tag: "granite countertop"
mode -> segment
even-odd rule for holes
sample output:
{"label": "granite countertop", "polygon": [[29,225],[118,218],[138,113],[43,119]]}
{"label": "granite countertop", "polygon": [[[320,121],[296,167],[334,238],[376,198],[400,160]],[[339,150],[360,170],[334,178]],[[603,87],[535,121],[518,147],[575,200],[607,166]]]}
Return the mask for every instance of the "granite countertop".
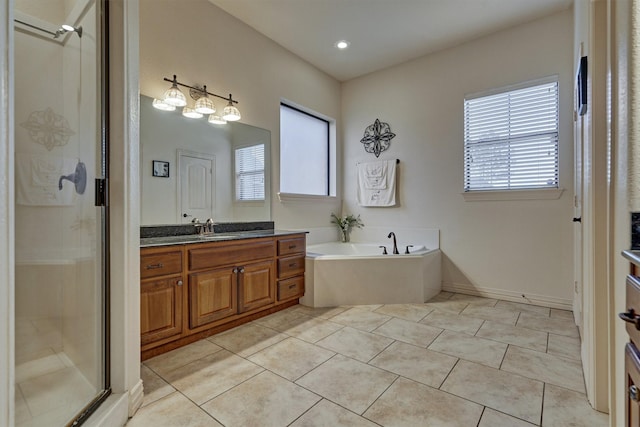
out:
{"label": "granite countertop", "polygon": [[208,234],[201,236],[196,234],[171,236],[140,238],[140,248],[176,245],[199,243],[207,243],[221,241],[227,241],[240,240],[263,237],[283,236],[295,234],[306,233],[306,231],[272,230],[243,231],[224,233],[218,233]]}
{"label": "granite countertop", "polygon": [[622,253],[623,257],[630,261],[634,264],[638,266],[640,266],[640,250],[624,250],[626,251],[622,251]]}

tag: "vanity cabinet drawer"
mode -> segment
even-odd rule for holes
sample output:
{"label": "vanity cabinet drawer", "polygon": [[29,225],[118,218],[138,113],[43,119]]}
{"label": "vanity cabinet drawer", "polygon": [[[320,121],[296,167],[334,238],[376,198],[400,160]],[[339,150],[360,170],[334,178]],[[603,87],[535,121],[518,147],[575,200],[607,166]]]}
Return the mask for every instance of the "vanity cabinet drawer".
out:
{"label": "vanity cabinet drawer", "polygon": [[152,252],[148,253],[145,251],[141,253],[140,268],[140,275],[141,279],[156,277],[172,274],[177,274],[182,272],[182,250],[174,250],[176,251],[164,252]]}
{"label": "vanity cabinet drawer", "polygon": [[306,252],[305,236],[292,238],[282,239],[278,240],[278,256],[288,255],[298,253],[302,253]]}
{"label": "vanity cabinet drawer", "polygon": [[[634,317],[635,322],[630,322],[626,323],[626,330],[630,338],[636,345],[640,344],[640,330],[637,329],[638,319],[640,315],[640,279],[634,276],[627,276],[626,285],[626,306],[627,312],[630,316],[628,317]],[[634,315],[630,315],[633,310]]]}
{"label": "vanity cabinet drawer", "polygon": [[305,256],[295,256],[291,257],[286,257],[278,259],[278,278],[285,278],[303,274],[305,269]]}
{"label": "vanity cabinet drawer", "polygon": [[211,244],[207,246],[188,250],[189,270],[199,270],[207,268],[213,268],[233,265],[238,266],[248,262],[274,257],[276,251],[275,242],[272,238],[267,240],[244,244],[233,244],[227,245],[219,243],[215,244]]}
{"label": "vanity cabinet drawer", "polygon": [[283,301],[288,299],[300,297],[304,295],[304,276],[298,276],[293,278],[279,281],[277,295],[278,293],[278,301]]}

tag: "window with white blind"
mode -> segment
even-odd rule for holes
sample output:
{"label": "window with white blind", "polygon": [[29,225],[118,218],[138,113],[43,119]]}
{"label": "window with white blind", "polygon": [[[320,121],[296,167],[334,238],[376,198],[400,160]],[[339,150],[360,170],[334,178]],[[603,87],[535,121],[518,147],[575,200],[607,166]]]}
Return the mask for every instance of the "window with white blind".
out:
{"label": "window with white blind", "polygon": [[558,176],[558,128],[559,124],[558,85],[557,79],[553,78],[524,84],[516,88],[475,96],[466,97],[464,103],[464,191],[550,189],[559,187]]}
{"label": "window with white blind", "polygon": [[294,107],[281,102],[280,111],[280,192],[285,193],[312,196],[331,196],[335,194],[335,164],[331,139],[331,127],[335,125],[328,119],[323,118],[318,114],[298,106]]}
{"label": "window with white blind", "polygon": [[265,148],[264,144],[250,146],[236,149],[235,154],[236,195],[236,200],[241,201],[256,201],[265,199],[265,185],[264,168]]}

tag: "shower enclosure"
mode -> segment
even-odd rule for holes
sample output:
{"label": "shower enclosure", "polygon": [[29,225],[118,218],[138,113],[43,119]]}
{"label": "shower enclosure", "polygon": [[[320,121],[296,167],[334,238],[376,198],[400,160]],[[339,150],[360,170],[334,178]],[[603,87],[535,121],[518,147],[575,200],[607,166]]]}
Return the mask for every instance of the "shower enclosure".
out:
{"label": "shower enclosure", "polygon": [[105,84],[102,35],[105,2],[100,0],[15,0],[14,55],[15,91],[15,426],[60,426],[80,424],[109,393],[107,333],[108,282],[106,276],[108,261],[103,185],[107,167],[105,135]]}

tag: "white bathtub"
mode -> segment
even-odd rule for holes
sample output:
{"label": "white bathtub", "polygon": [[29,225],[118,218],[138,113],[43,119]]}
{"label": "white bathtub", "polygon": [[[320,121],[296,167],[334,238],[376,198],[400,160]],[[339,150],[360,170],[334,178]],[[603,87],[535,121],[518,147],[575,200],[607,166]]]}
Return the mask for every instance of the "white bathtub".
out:
{"label": "white bathtub", "polygon": [[[342,305],[409,303],[423,303],[439,293],[441,289],[441,253],[439,249],[431,249],[421,244],[413,244],[409,254],[404,254],[406,245],[399,246],[400,255],[393,255],[388,241],[383,244],[369,243],[347,243],[333,242],[307,246],[305,281],[305,296],[299,301],[304,305],[314,307],[326,307]],[[387,245],[388,255],[382,255],[381,245]]]}

